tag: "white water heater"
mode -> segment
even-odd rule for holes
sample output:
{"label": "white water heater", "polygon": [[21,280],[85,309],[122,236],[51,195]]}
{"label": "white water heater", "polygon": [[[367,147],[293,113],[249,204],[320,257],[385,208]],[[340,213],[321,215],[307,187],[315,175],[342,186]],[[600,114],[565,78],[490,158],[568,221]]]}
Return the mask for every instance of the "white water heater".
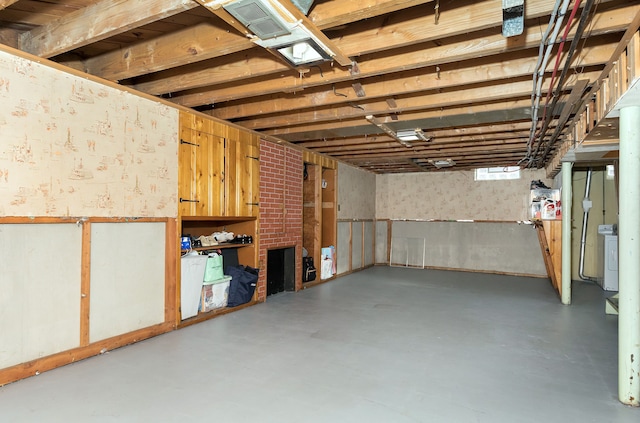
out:
{"label": "white water heater", "polygon": [[604,290],[609,291],[618,291],[618,239],[614,225],[598,225],[598,276],[597,281]]}

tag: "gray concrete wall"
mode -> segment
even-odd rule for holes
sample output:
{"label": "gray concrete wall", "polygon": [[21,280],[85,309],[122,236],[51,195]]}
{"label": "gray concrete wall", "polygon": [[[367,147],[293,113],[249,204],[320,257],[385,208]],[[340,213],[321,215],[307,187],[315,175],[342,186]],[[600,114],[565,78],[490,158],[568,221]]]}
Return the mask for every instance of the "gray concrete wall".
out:
{"label": "gray concrete wall", "polygon": [[[425,267],[433,267],[502,273],[532,275],[546,277],[546,271],[535,228],[531,225],[507,222],[442,222],[392,221],[392,250],[391,265],[398,265],[407,265],[420,268],[421,259]],[[424,255],[420,254],[423,249]]]}

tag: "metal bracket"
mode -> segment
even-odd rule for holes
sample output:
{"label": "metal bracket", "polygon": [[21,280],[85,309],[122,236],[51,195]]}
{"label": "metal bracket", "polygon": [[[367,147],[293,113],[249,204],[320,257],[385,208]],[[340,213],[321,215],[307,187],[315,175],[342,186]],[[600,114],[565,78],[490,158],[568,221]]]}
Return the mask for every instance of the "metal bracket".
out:
{"label": "metal bracket", "polygon": [[183,199],[185,198],[180,197],[179,200],[180,203],[187,202],[199,203],[199,200]]}
{"label": "metal bracket", "polygon": [[257,161],[261,161],[259,159],[259,157],[245,155],[247,156],[244,157],[248,158],[253,159]]}
{"label": "metal bracket", "polygon": [[192,145],[197,147],[201,146],[198,144],[189,142],[182,139],[180,139],[180,144],[185,144]]}

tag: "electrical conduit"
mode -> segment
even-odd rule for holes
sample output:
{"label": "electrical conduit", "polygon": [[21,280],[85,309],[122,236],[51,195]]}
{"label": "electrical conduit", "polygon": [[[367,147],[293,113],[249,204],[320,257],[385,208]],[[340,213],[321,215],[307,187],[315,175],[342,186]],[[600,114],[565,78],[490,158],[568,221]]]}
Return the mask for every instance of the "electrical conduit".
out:
{"label": "electrical conduit", "polygon": [[583,221],[581,239],[580,247],[579,268],[579,278],[585,281],[596,282],[596,278],[590,276],[584,275],[584,265],[585,251],[587,231],[588,217],[589,213],[592,203],[589,198],[592,174],[592,170],[590,167],[587,172],[587,176],[585,188],[585,193],[583,201]]}

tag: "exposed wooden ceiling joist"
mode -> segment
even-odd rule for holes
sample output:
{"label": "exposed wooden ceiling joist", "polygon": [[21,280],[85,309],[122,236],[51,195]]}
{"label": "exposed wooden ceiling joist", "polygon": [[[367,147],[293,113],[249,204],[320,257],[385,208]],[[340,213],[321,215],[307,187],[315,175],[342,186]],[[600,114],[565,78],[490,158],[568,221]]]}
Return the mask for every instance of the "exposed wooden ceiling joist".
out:
{"label": "exposed wooden ceiling joist", "polygon": [[[0,42],[90,73],[219,117],[284,141],[325,154],[371,171],[388,173],[462,170],[476,167],[513,165],[525,157],[531,132],[533,78],[542,36],[548,25],[555,1],[527,0],[524,34],[514,37],[502,37],[502,0],[464,0],[440,4],[440,17],[435,23],[435,2],[426,0],[347,0],[315,1],[306,17],[299,17],[320,36],[329,39],[353,64],[324,63],[293,69],[248,39],[239,28],[194,1],[182,0],[17,0],[0,0]],[[569,79],[560,87],[550,85],[559,39],[551,42],[555,46],[542,81],[541,96],[551,90],[558,100],[549,117],[550,126],[540,144],[545,153],[542,165],[558,151],[558,144],[548,144],[556,138],[562,143],[575,116],[575,106],[588,100],[592,86],[611,63],[625,32],[640,12],[640,4],[626,0],[601,0],[586,19],[586,28],[568,65]],[[371,114],[394,131],[419,128],[432,140],[415,142],[408,148],[366,120]],[[567,45],[574,37],[579,16],[568,26],[564,16],[561,27],[569,27]],[[431,161],[451,158],[456,166],[438,170]],[[568,61],[566,45],[557,63],[559,73]],[[290,0],[277,0],[292,8]]]}
{"label": "exposed wooden ceiling joist", "polygon": [[88,6],[24,33],[20,37],[20,49],[42,57],[50,57],[109,37],[196,7],[197,5],[191,0],[140,1],[122,0],[104,0]]}

